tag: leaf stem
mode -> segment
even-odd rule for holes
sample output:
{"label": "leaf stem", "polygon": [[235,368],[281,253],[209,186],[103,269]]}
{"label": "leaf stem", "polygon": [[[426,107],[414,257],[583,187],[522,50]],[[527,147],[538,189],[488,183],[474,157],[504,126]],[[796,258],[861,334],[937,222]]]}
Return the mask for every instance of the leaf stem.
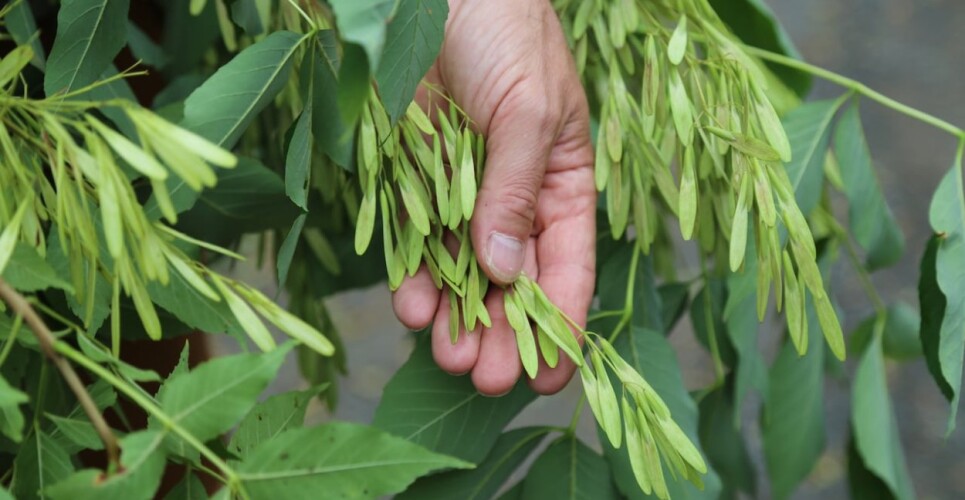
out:
{"label": "leaf stem", "polygon": [[156,418],[162,426],[170,430],[199,452],[224,474],[224,482],[233,490],[237,489],[242,498],[247,498],[245,491],[240,488],[241,484],[239,476],[225,461],[199,440],[170,417],[151,399],[134,388],[111,372],[65,343],[59,341],[54,344],[55,350],[90,371],[116,388],[148,413]]}
{"label": "leaf stem", "polygon": [[0,367],[2,367],[10,353],[18,335],[23,319],[21,315],[16,315],[15,319],[8,337],[4,343],[2,350],[0,350]]}
{"label": "leaf stem", "polygon": [[[575,431],[580,419],[585,404],[587,400],[585,392],[581,394],[581,396],[575,408],[574,412],[572,416],[569,424],[565,431],[565,434],[570,435],[574,435]],[[605,374],[602,376],[606,376]]]}
{"label": "leaf stem", "polygon": [[45,323],[24,296],[15,290],[2,279],[0,279],[0,298],[10,306],[27,324],[36,336],[44,354],[59,370],[68,386],[76,396],[80,405],[98,434],[105,447],[109,462],[115,469],[119,468],[119,446],[116,438],[77,374],[67,360],[56,351],[55,346],[57,341]]}
{"label": "leaf stem", "polygon": [[621,319],[608,337],[608,341],[612,343],[617,338],[619,334],[627,325],[632,318],[634,293],[636,278],[636,273],[641,252],[638,247],[634,244],[629,270],[629,276],[626,289],[624,308],[623,309]]}
{"label": "leaf stem", "polygon": [[761,59],[806,72],[850,89],[891,109],[915,119],[945,131],[959,138],[965,138],[965,130],[937,117],[906,105],[882,94],[855,80],[800,60],[755,47],[744,45],[743,49],[748,53]]}

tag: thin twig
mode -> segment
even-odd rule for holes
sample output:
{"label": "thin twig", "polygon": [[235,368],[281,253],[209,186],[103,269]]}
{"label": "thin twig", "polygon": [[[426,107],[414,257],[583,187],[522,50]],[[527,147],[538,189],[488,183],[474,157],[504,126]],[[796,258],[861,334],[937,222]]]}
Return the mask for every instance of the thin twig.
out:
{"label": "thin twig", "polygon": [[54,348],[55,339],[46,324],[24,297],[0,278],[0,296],[18,316],[21,316],[36,336],[44,355],[57,367],[68,385],[77,398],[80,405],[88,417],[104,445],[110,464],[119,468],[119,446],[116,438],[78,376],[68,361],[58,353]]}

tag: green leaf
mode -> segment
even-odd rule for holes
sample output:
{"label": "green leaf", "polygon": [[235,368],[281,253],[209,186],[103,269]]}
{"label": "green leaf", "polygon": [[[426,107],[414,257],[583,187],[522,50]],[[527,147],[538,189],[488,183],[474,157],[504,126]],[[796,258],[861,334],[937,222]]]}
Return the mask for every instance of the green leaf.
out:
{"label": "green leaf", "polygon": [[285,347],[280,347],[272,352],[259,354],[244,354],[218,358],[200,365],[188,373],[175,375],[164,384],[158,394],[158,401],[163,411],[186,430],[202,441],[214,438],[232,427],[255,405],[258,396],[274,378],[289,349]]}
{"label": "green leaf", "polygon": [[[101,273],[95,273],[95,278],[93,302],[90,320],[86,325],[90,333],[97,332],[109,315],[112,297],[112,287]],[[61,247],[59,232],[56,227],[52,227],[49,232],[47,250],[47,262],[58,276],[70,276],[70,267],[69,258]],[[66,299],[69,309],[83,322],[87,322],[87,304],[79,301],[75,293],[66,293]],[[87,293],[89,289],[87,267],[91,263],[85,263],[84,268],[84,280],[81,288]]]}
{"label": "green leaf", "polygon": [[11,492],[17,499],[27,499],[38,498],[40,492],[69,476],[74,470],[70,457],[66,451],[54,440],[40,429],[36,428],[21,446],[14,462],[13,487]]}
{"label": "green leaf", "polygon": [[[825,348],[810,348],[804,356],[799,357],[792,343],[786,341],[770,370],[768,390],[764,402],[762,427],[764,452],[774,498],[787,499],[802,479],[808,475],[823,450],[825,440],[823,374]],[[818,328],[808,328],[809,342],[812,346],[820,346],[820,332]],[[806,309],[809,324],[816,325],[817,319],[812,302],[808,302]]]}
{"label": "green leaf", "polygon": [[674,283],[664,283],[658,287],[658,293],[662,307],[662,311],[661,315],[663,322],[662,332],[670,332],[687,310],[690,303],[689,288],[689,283]]}
{"label": "green leaf", "polygon": [[469,376],[453,377],[440,370],[432,359],[430,344],[427,339],[418,343],[409,359],[396,373],[385,387],[373,421],[373,425],[437,452],[457,457],[472,462],[479,462],[494,445],[502,430],[536,396],[523,384],[519,384],[508,394],[499,398],[483,397],[474,387]]}
{"label": "green leaf", "polygon": [[511,430],[501,435],[486,458],[473,469],[446,472],[425,477],[418,480],[402,494],[395,497],[399,500],[413,500],[435,498],[491,499],[502,486],[542,441],[543,437],[549,432],[548,428],[527,427]]}
{"label": "green leaf", "polygon": [[234,23],[243,29],[249,35],[253,37],[262,34],[270,20],[271,10],[271,3],[260,0],[235,0],[231,5],[231,16]]}
{"label": "green leaf", "polygon": [[302,62],[303,81],[308,79],[304,72],[311,70],[315,76],[310,78],[313,85],[312,98],[313,115],[312,134],[321,149],[337,164],[351,171],[354,167],[354,130],[343,117],[339,109],[338,92],[338,76],[340,68],[340,60],[338,54],[338,42],[333,30],[323,30],[318,33],[312,44],[312,50],[305,53],[307,58],[312,58]]}
{"label": "green leaf", "polygon": [[305,99],[310,103],[306,105],[293,126],[288,145],[285,164],[285,188],[287,196],[298,206],[307,211],[311,161],[311,146],[313,141],[311,133],[312,127],[312,119],[311,90]]}
{"label": "green leaf", "polygon": [[46,417],[54,424],[57,433],[52,433],[51,437],[59,441],[62,447],[69,453],[75,453],[83,449],[100,450],[105,448],[96,430],[89,420],[82,420],[79,418],[70,418],[47,414]]}
{"label": "green leaf", "polygon": [[330,0],[330,4],[335,15],[339,33],[343,41],[355,44],[361,48],[366,59],[370,73],[374,73],[379,64],[386,38],[386,26],[395,8],[396,0]]}
{"label": "green leaf", "polygon": [[59,11],[57,35],[50,53],[44,83],[45,94],[50,97],[62,92],[69,92],[86,86],[96,81],[109,66],[114,58],[126,43],[127,37],[128,0],[64,0]]}
{"label": "green leaf", "polygon": [[[717,353],[720,362],[726,367],[734,367],[736,354],[728,336],[722,313],[726,296],[723,280],[709,279],[695,297],[690,310],[691,323],[694,329],[694,333],[700,343],[715,357],[713,345],[716,345]],[[710,343],[712,338],[714,343]]]}
{"label": "green leaf", "polygon": [[[697,405],[685,387],[675,352],[663,334],[650,329],[634,326],[615,339],[614,346],[620,356],[628,362],[653,388],[666,404],[674,421],[701,452],[698,437],[698,416]],[[621,493],[631,498],[643,498],[642,492],[632,472],[627,447],[615,449],[601,438],[604,455],[609,463],[617,486]],[[682,478],[668,478],[667,487],[671,498],[716,498],[721,488],[720,479],[712,468],[703,476],[704,486],[702,491]]]}
{"label": "green leaf", "polygon": [[939,355],[939,349],[941,337],[941,329],[947,305],[947,299],[939,287],[936,274],[936,259],[941,240],[937,235],[929,239],[920,267],[919,296],[921,316],[920,338],[923,352],[928,369],[945,398],[950,401],[954,400],[956,391],[946,379],[942,371]]}
{"label": "green leaf", "polygon": [[868,498],[871,499],[882,499],[891,498],[892,494],[887,485],[866,467],[856,448],[853,434],[855,429],[851,429],[852,435],[848,441],[847,450],[847,461],[848,483],[851,498],[860,499]]}
{"label": "green leaf", "polygon": [[393,124],[403,115],[414,96],[417,86],[437,58],[443,40],[445,23],[448,16],[448,4],[446,0],[400,0],[395,14],[388,25],[385,46],[381,59],[384,63],[379,66],[375,76],[383,103]]}
{"label": "green leaf", "polygon": [[320,492],[330,498],[372,498],[401,491],[417,478],[431,471],[447,468],[468,468],[472,465],[457,459],[431,452],[417,445],[374,428],[350,423],[335,422],[316,427],[291,429],[258,446],[237,468],[244,487],[253,498],[272,498],[282,491],[287,498],[317,498]]}
{"label": "green leaf", "polygon": [[200,14],[192,15],[189,8],[189,3],[194,0],[167,0],[162,4],[165,9],[164,30],[162,41],[162,46],[165,52],[177,56],[172,57],[165,69],[169,74],[178,75],[197,69],[199,65],[203,65],[202,60],[212,47],[212,43],[220,38],[220,32],[214,1],[209,1]]}
{"label": "green leaf", "polygon": [[24,418],[19,408],[20,405],[29,401],[29,396],[18,389],[11,386],[4,377],[0,373],[0,417],[0,433],[8,437],[15,442],[19,443],[22,438],[22,433],[24,425]]}
{"label": "green leaf", "polygon": [[[921,319],[917,312],[904,302],[899,302],[888,307],[886,311],[886,319],[883,332],[882,345],[885,356],[900,361],[907,361],[915,359],[922,355],[922,346],[918,336]],[[876,315],[872,314],[864,320],[849,337],[849,351],[859,353],[864,352],[873,335]]]}
{"label": "green leaf", "polygon": [[[105,84],[99,84],[88,91],[77,95],[75,99],[98,100],[115,100],[119,99],[128,101],[136,104],[138,100],[126,79],[120,78]],[[107,106],[98,108],[127,138],[138,141],[136,128],[130,118],[121,108],[114,106]],[[118,72],[115,66],[111,65],[101,74],[99,80],[105,80],[117,76]]]}
{"label": "green leaf", "polygon": [[619,495],[610,479],[610,472],[606,461],[597,453],[592,450],[575,437],[563,437],[552,444],[538,457],[524,480],[522,498],[531,499],[580,499],[593,500],[616,499]]}
{"label": "green leaf", "polygon": [[14,5],[4,18],[5,26],[14,40],[19,45],[24,45],[29,43],[33,51],[33,56],[31,63],[43,72],[46,66],[46,59],[44,49],[39,36],[39,32],[28,0],[22,0]]}
{"label": "green leaf", "polygon": [[224,301],[215,302],[198,292],[180,273],[171,272],[167,286],[153,281],[147,285],[149,294],[152,301],[189,327],[208,333],[228,333],[240,338],[244,338],[244,332],[237,320]]}
{"label": "green leaf", "polygon": [[37,252],[33,247],[25,244],[18,244],[14,249],[11,259],[2,274],[3,279],[9,283],[12,287],[22,292],[34,292],[51,288],[57,288],[73,294],[74,290],[70,283],[63,280],[55,271]]}
{"label": "green leaf", "polygon": [[229,450],[243,458],[249,455],[259,444],[270,440],[279,434],[289,429],[302,426],[309,401],[320,392],[319,388],[313,388],[303,391],[293,391],[275,395],[262,402],[258,403],[243,419],[234,433],[228,446]]}
{"label": "green leaf", "polygon": [[720,475],[723,491],[721,498],[735,498],[738,492],[742,492],[752,497],[756,497],[756,473],[754,463],[749,455],[745,440],[738,428],[739,423],[726,417],[735,413],[732,390],[728,387],[722,387],[706,395],[701,400],[699,406],[699,431],[700,441],[711,465]]}
{"label": "green leaf", "polygon": [[369,68],[365,64],[365,58],[362,48],[356,45],[349,44],[343,46],[343,56],[338,73],[338,86],[336,94],[339,112],[345,123],[350,127],[354,127],[360,116],[365,104],[371,93]]}
{"label": "green leaf", "polygon": [[282,243],[278,251],[276,267],[277,271],[278,288],[283,288],[286,282],[292,259],[298,243],[308,214],[302,214],[296,219]]}
{"label": "green leaf", "polygon": [[197,474],[190,473],[186,473],[184,477],[168,494],[165,498],[167,500],[208,500],[207,492],[203,484]]}
{"label": "green leaf", "polygon": [[[663,332],[665,323],[662,301],[656,285],[651,256],[640,255],[634,283],[633,309],[631,324]],[[603,264],[599,273],[597,289],[602,310],[623,310],[625,303],[628,270],[634,253],[640,250],[631,242],[621,245]]]}
{"label": "green leaf", "polygon": [[[303,39],[300,35],[286,31],[278,31],[246,48],[209,78],[188,97],[184,106],[184,118],[179,125],[227,149],[231,149],[237,142],[257,115],[268,106],[285,85],[289,76],[293,56]],[[176,211],[180,213],[192,207],[200,194],[188,188],[185,182],[177,176],[172,176],[166,181],[168,190]],[[153,218],[159,218],[160,213],[153,195],[146,206],[146,210]]]}
{"label": "green leaf", "polygon": [[806,103],[790,112],[782,119],[792,150],[792,159],[785,167],[802,213],[807,215],[816,207],[821,195],[825,154],[828,147],[832,121],[843,100],[839,98],[835,100],[825,100]]}
{"label": "green leaf", "polygon": [[889,395],[881,339],[875,336],[862,357],[857,369],[852,389],[852,402],[851,421],[856,448],[867,468],[886,483],[894,497],[900,499],[914,498],[914,493],[904,457],[897,426]]}
{"label": "green leaf", "polygon": [[850,228],[855,239],[867,253],[866,267],[871,271],[895,264],[901,257],[904,251],[904,237],[894,218],[892,213],[886,202],[874,170],[862,127],[857,100],[843,112],[835,130],[834,141],[835,151],[849,205]]}
{"label": "green leaf", "polygon": [[290,201],[285,193],[284,181],[276,172],[268,168],[258,160],[247,157],[239,157],[236,168],[219,170],[217,185],[200,193],[199,203],[192,210],[185,214],[180,228],[187,233],[202,236],[207,240],[213,232],[209,225],[212,221],[227,225],[232,234],[257,231],[276,227],[280,221],[293,220],[300,212]]}
{"label": "green leaf", "polygon": [[[741,407],[745,397],[753,389],[764,395],[768,390],[767,365],[758,347],[759,325],[756,313],[756,273],[757,259],[750,259],[745,262],[743,273],[732,273],[727,277],[728,297],[723,315],[726,325],[727,336],[737,355],[737,362],[734,386],[734,407],[733,422],[741,422]],[[753,256],[756,252],[753,246],[749,246],[748,250]],[[752,237],[748,244],[754,245]]]}
{"label": "green leaf", "polygon": [[143,63],[158,69],[163,68],[169,58],[162,48],[157,44],[133,22],[129,21],[127,24],[127,43],[134,57],[142,61]]}
{"label": "green leaf", "polygon": [[152,499],[160,484],[166,461],[161,445],[164,440],[164,433],[159,431],[142,431],[131,434],[120,440],[122,471],[104,477],[104,472],[96,469],[85,469],[56,484],[47,491],[52,499],[60,498],[74,500],[97,500],[107,498],[122,498],[126,500]]}
{"label": "green leaf", "polygon": [[293,56],[303,38],[299,34],[285,31],[277,31],[260,41],[248,47],[223,66],[203,84],[189,96],[185,104],[185,117],[181,125],[222,147],[229,149],[233,147],[256,115],[272,101],[288,80]]}
{"label": "green leaf", "polygon": [[965,251],[965,195],[961,170],[965,140],[959,146],[954,163],[937,188],[931,202],[929,217],[932,228],[938,236],[938,246],[935,258],[936,281],[947,302],[941,323],[937,354],[937,358],[941,373],[952,393],[948,426],[948,433],[954,429],[958,406],[961,395],[962,365],[965,352],[965,301]]}
{"label": "green leaf", "polygon": [[[768,5],[762,0],[710,0],[711,5],[720,17],[743,42],[749,45],[800,59],[800,55],[796,49],[792,41]],[[805,97],[811,87],[812,78],[809,73],[782,65],[767,63],[768,68],[800,97]]]}

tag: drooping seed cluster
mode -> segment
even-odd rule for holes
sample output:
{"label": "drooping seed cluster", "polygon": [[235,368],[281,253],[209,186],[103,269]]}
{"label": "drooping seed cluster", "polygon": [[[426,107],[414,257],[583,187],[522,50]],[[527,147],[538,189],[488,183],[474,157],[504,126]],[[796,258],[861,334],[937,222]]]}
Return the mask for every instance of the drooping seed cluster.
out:
{"label": "drooping seed cluster", "polygon": [[[67,266],[77,313],[86,328],[99,328],[91,323],[97,304],[100,289],[110,289],[111,335],[119,343],[122,293],[130,297],[147,335],[157,340],[162,336],[161,325],[149,284],[169,285],[173,273],[196,293],[200,301],[225,302],[238,324],[261,350],[271,350],[276,344],[260,316],[321,354],[332,354],[332,345],[320,333],[253,288],[213,272],[186,255],[176,240],[218,251],[222,250],[184,235],[160,221],[162,217],[173,223],[178,216],[167,183],[173,175],[184,183],[177,189],[196,190],[215,185],[215,167],[232,168],[238,160],[232,153],[128,101],[72,101],[59,98],[35,100],[0,93],[0,105],[5,119],[0,124],[0,151],[6,166],[0,170],[0,272],[8,265],[17,246],[24,245],[45,258],[54,237]],[[135,140],[116,131],[91,113],[94,109],[115,108],[130,124]],[[133,187],[133,179],[145,179],[153,188],[154,209],[141,206]]]}
{"label": "drooping seed cluster", "polygon": [[844,344],[840,326],[818,268],[812,233],[795,199],[794,188],[783,165],[791,159],[791,146],[771,100],[782,88],[758,61],[748,56],[705,0],[686,2],[650,0],[556,0],[555,5],[575,50],[577,65],[600,108],[595,167],[597,189],[606,191],[606,206],[613,237],[620,238],[633,226],[637,241],[644,252],[671,245],[665,225],[667,213],[677,217],[684,240],[697,239],[702,251],[737,273],[743,268],[748,239],[754,237],[759,318],[765,314],[772,284],[778,311],[784,306],[790,335],[800,353],[806,349],[807,327],[805,304],[809,291],[823,332],[835,356],[844,358]]}

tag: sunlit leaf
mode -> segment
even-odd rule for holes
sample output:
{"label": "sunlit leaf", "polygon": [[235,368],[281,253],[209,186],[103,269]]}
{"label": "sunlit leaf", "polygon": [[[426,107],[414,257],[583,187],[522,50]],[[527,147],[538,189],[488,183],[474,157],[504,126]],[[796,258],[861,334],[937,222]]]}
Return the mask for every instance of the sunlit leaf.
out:
{"label": "sunlit leaf", "polygon": [[386,433],[376,428],[349,423],[335,422],[316,427],[290,429],[259,445],[236,469],[248,494],[255,498],[271,498],[283,490],[287,498],[316,498],[321,491],[326,496],[352,498],[372,498],[401,491],[417,478],[431,471],[449,468],[468,468],[472,465],[457,459],[429,451],[409,441]]}
{"label": "sunlit leaf", "polygon": [[229,450],[244,458],[261,443],[268,441],[288,429],[300,427],[304,424],[304,418],[310,399],[319,393],[318,387],[302,391],[295,391],[274,395],[253,407],[240,423],[234,433],[228,446]]}
{"label": "sunlit leaf", "polygon": [[159,392],[158,399],[162,409],[174,421],[202,441],[213,438],[235,425],[255,404],[257,397],[275,377],[288,349],[281,347],[271,352],[259,355],[253,354],[243,354],[218,358],[200,365],[188,373],[177,375],[168,380]]}

